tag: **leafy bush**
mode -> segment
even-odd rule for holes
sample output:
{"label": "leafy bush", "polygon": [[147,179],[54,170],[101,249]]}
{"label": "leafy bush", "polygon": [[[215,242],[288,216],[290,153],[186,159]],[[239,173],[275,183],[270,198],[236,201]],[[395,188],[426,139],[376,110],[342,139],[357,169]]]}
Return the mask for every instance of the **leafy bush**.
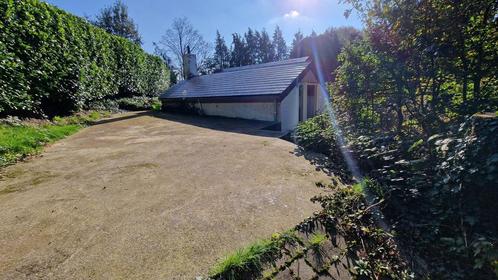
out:
{"label": "leafy bush", "polygon": [[[366,186],[371,193],[384,200],[383,213],[390,223],[396,226],[398,236],[409,258],[413,259],[413,268],[421,276],[443,279],[491,279],[498,274],[498,249],[496,245],[498,241],[497,207],[498,191],[496,183],[498,179],[498,120],[494,113],[483,115],[477,115],[470,117],[463,123],[447,133],[435,135],[426,139],[419,136],[411,138],[380,135],[351,137],[350,148],[354,153],[362,172],[370,178],[366,184],[357,184],[352,188],[360,191]],[[305,121],[298,129],[300,143],[306,147],[324,152],[328,155],[338,147],[334,142],[328,148],[319,146],[331,142],[330,133],[331,128],[324,124],[318,118]],[[335,165],[340,164],[337,157],[328,159]],[[347,206],[339,205],[337,209]]]}
{"label": "leafy bush", "polygon": [[157,103],[159,102],[156,98],[140,97],[133,97],[129,98],[124,98],[117,100],[120,109],[133,111],[146,110],[150,110],[154,109],[154,105],[156,109],[157,107]]}
{"label": "leafy bush", "polygon": [[137,96],[155,96],[168,87],[169,71],[160,58],[146,53],[137,45],[123,38],[112,35],[80,18],[38,0],[5,0],[0,2],[0,115],[44,116],[66,115],[72,112],[88,108],[96,102],[113,98]]}
{"label": "leafy bush", "polygon": [[57,116],[53,118],[53,123],[57,125],[89,125],[103,118],[109,117],[112,113],[105,111],[91,111],[89,112],[82,112],[66,117],[59,117]]}
{"label": "leafy bush", "polygon": [[297,126],[296,133],[296,139],[299,145],[307,149],[322,153],[329,154],[336,145],[334,131],[331,125],[330,120],[327,114],[321,114],[301,123]]}
{"label": "leafy bush", "polygon": [[101,99],[103,100],[98,100],[90,102],[87,106],[89,110],[99,111],[103,111],[118,112],[119,110],[119,106],[116,100],[106,99]]}
{"label": "leafy bush", "polygon": [[357,153],[362,170],[375,180],[375,194],[386,199],[384,213],[396,227],[405,246],[413,255],[414,259],[422,258],[427,265],[416,263],[420,274],[429,275],[438,279],[488,279],[498,272],[498,268],[495,262],[498,256],[498,227],[496,222],[498,193],[496,186],[498,170],[498,136],[498,119],[491,114],[470,117],[454,131],[430,137],[427,141],[419,140],[401,140],[386,137],[380,138],[358,137],[352,147]]}

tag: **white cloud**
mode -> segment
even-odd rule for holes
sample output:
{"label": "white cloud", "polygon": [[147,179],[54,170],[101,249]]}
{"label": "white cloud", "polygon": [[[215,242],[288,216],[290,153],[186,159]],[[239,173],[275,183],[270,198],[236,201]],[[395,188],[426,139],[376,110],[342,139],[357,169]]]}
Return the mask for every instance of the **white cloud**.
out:
{"label": "white cloud", "polygon": [[268,24],[272,25],[279,24],[296,24],[301,23],[301,24],[311,21],[309,20],[311,19],[304,15],[302,15],[299,11],[295,10],[290,10],[290,11],[280,16],[273,18],[268,21]]}
{"label": "white cloud", "polygon": [[284,18],[296,18],[300,16],[300,13],[296,10],[292,10],[289,12],[284,14]]}

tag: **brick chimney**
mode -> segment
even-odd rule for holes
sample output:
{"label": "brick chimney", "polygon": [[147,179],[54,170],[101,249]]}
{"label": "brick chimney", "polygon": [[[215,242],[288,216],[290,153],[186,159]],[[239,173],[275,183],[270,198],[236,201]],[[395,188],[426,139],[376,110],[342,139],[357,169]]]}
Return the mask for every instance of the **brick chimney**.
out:
{"label": "brick chimney", "polygon": [[198,76],[197,65],[196,60],[196,56],[195,54],[191,54],[190,47],[191,46],[187,46],[187,53],[184,55],[183,60],[183,67],[184,75],[185,79],[189,79],[193,77]]}

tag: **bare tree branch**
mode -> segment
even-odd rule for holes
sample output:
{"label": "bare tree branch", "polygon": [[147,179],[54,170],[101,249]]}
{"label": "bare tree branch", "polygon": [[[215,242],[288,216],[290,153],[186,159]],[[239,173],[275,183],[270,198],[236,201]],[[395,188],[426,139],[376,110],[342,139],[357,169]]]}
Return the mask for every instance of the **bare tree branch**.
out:
{"label": "bare tree branch", "polygon": [[174,63],[179,70],[182,77],[183,77],[183,58],[187,51],[187,46],[189,46],[192,53],[196,54],[198,59],[197,64],[199,65],[203,64],[204,60],[208,57],[211,49],[210,45],[202,37],[197,30],[195,30],[187,18],[175,18],[170,29],[166,30],[159,43],[159,44],[168,55],[173,58]]}

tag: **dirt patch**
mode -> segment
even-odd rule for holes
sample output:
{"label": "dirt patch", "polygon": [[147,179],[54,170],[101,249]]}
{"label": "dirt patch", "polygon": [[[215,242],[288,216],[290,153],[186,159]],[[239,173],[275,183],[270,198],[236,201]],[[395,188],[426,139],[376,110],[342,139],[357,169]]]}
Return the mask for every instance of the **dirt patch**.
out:
{"label": "dirt patch", "polygon": [[0,279],[190,279],[203,274],[222,256],[275,232],[289,229],[311,214],[317,208],[308,200],[318,192],[313,182],[330,179],[321,171],[317,171],[305,158],[294,156],[295,145],[279,139],[255,135],[261,124],[246,121],[217,119],[211,122],[203,118],[167,115],[153,116],[134,112],[88,128],[47,148],[42,156],[6,168],[0,186]]}
{"label": "dirt patch", "polygon": [[55,178],[58,176],[47,172],[35,172],[34,174],[30,174],[30,176],[25,176],[20,177],[24,172],[19,171],[15,172],[7,173],[6,178],[8,178],[3,180],[6,181],[13,180],[16,178],[20,178],[19,180],[15,180],[16,182],[12,184],[7,184],[4,188],[0,182],[0,195],[14,192],[23,191],[31,187],[35,187],[50,180],[51,178]]}

